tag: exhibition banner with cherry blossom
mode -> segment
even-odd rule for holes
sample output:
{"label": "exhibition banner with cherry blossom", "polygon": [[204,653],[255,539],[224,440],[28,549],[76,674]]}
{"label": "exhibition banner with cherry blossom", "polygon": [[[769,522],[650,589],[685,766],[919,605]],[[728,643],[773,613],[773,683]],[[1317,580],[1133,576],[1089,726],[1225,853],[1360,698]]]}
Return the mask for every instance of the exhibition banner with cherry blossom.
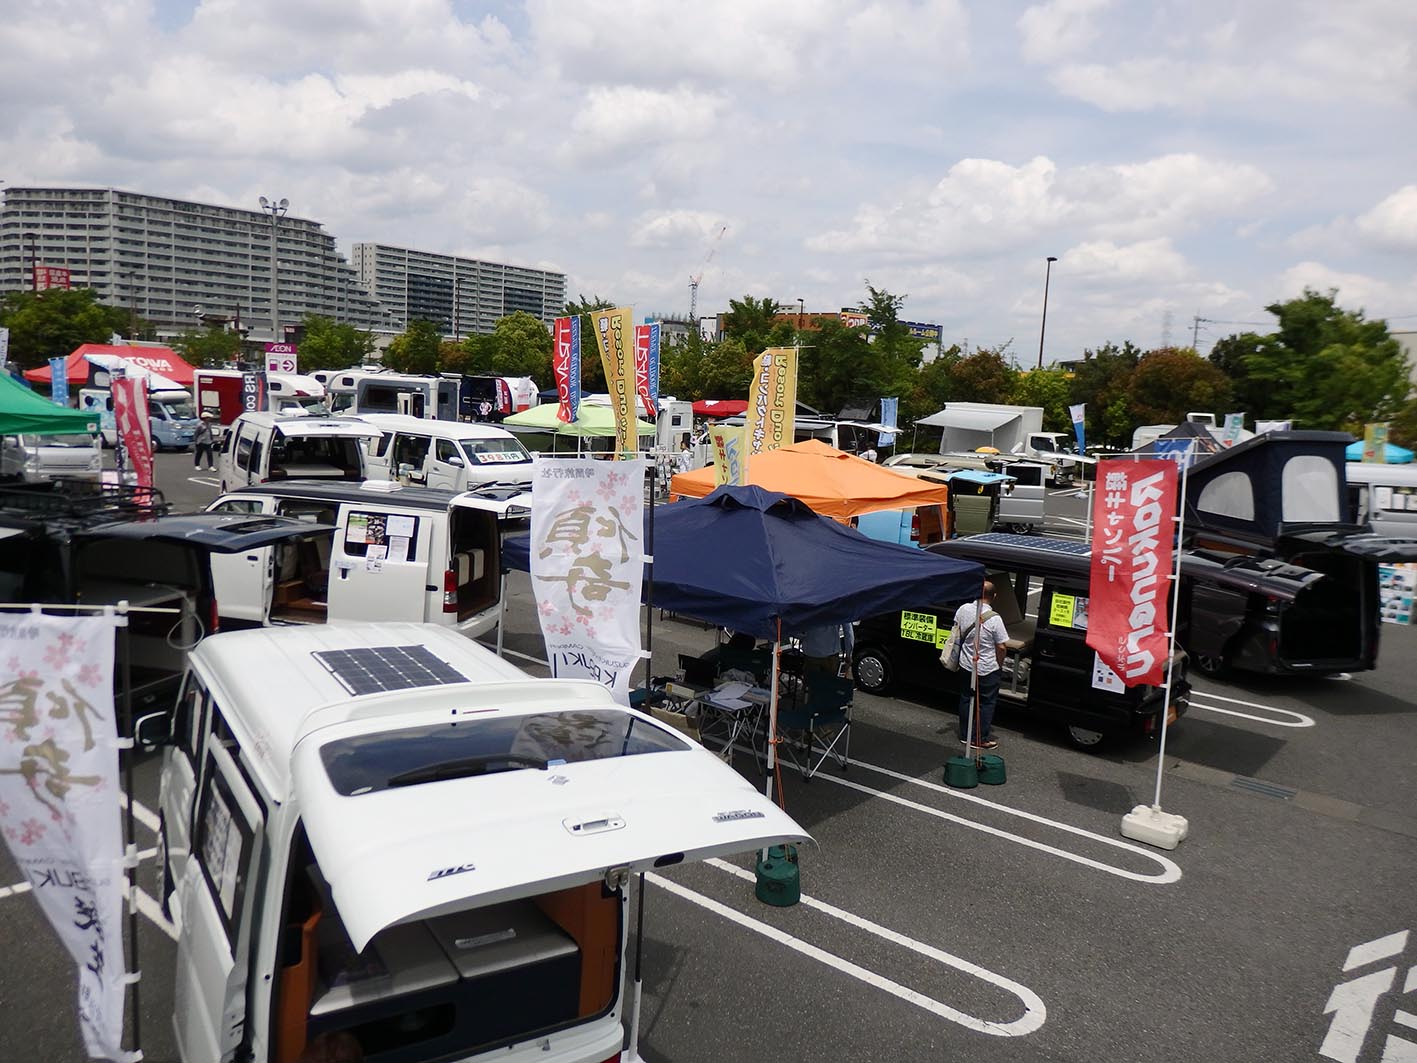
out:
{"label": "exhibition banner with cherry blossom", "polygon": [[116,1060],[131,1058],[122,1048],[125,967],[120,918],[125,879],[123,863],[113,672],[116,621],[112,616],[61,617],[30,613],[0,615],[0,747],[0,833],[39,905],[78,968],[78,1018],[89,1057]]}
{"label": "exhibition banner with cherry blossom", "polygon": [[554,677],[591,679],[608,688],[621,703],[628,705],[631,674],[641,655],[640,608],[644,559],[644,488],[647,463],[643,459],[615,462],[591,459],[537,458],[534,464],[530,540],[531,572],[539,619]]}

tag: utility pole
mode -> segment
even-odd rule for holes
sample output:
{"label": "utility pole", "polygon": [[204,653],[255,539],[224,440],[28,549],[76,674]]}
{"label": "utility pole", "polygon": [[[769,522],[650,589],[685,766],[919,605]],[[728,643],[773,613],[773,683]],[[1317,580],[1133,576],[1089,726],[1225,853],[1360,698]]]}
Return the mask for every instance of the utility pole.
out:
{"label": "utility pole", "polygon": [[1192,349],[1198,353],[1198,333],[1202,319],[1199,314],[1195,314],[1193,321],[1193,340]]}

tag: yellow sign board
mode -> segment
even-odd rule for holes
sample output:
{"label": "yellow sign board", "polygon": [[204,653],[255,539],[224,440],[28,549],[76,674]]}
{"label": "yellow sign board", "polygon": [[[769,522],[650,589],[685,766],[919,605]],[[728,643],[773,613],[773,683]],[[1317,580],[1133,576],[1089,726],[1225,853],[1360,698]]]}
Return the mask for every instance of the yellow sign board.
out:
{"label": "yellow sign board", "polygon": [[1076,604],[1075,596],[1055,593],[1052,598],[1049,619],[1051,626],[1072,628]]}
{"label": "yellow sign board", "polygon": [[900,634],[903,639],[930,643],[942,646],[948,630],[938,628],[936,615],[902,610]]}

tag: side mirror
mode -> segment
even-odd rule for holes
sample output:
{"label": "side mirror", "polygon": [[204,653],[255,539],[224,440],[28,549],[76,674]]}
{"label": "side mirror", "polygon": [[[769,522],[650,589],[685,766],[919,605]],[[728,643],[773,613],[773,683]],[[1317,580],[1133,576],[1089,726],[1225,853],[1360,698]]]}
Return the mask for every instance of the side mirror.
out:
{"label": "side mirror", "polygon": [[454,467],[461,468],[465,467],[465,462],[460,456],[453,456],[446,459],[446,464]]}
{"label": "side mirror", "polygon": [[134,738],[135,744],[149,750],[169,745],[173,741],[171,728],[172,718],[170,712],[153,712],[140,717],[134,725]]}
{"label": "side mirror", "polygon": [[411,476],[414,471],[414,466],[409,463],[400,463],[397,467],[397,475],[402,478]]}

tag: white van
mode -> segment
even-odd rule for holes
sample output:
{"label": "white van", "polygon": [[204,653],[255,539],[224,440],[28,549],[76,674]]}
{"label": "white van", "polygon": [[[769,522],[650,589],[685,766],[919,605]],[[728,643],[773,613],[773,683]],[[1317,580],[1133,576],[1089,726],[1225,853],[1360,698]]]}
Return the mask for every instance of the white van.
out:
{"label": "white van", "polygon": [[362,442],[378,437],[378,429],[357,418],[324,418],[266,413],[244,413],[234,421],[227,432],[218,460],[221,492],[278,479],[325,479],[361,482],[367,477]]}
{"label": "white van", "polygon": [[160,790],[161,899],[179,928],[174,1017],[179,1058],[189,1063],[234,1059],[283,1063],[338,1047],[367,1063],[498,1060],[511,1063],[605,1063],[622,1058],[629,879],[635,872],[807,838],[801,827],[714,755],[647,716],[620,706],[595,682],[531,678],[473,642],[421,625],[373,624],[237,632],[206,638],[191,654],[185,689],[168,727],[156,716],[139,721],[139,738],[166,744]]}
{"label": "white van", "polygon": [[459,418],[460,384],[459,379],[383,373],[376,375],[367,375],[356,381],[354,402],[348,411],[355,414],[382,413],[406,414],[414,417],[456,422]]}
{"label": "white van", "polygon": [[102,467],[101,436],[97,433],[76,433],[72,434],[22,434],[0,436],[0,480],[17,480],[28,483],[47,482],[60,477],[99,481]]}
{"label": "white van", "polygon": [[1408,535],[1417,533],[1417,464],[1398,465],[1381,463],[1367,463],[1348,461],[1345,470],[1349,500],[1354,520],[1358,523],[1371,522],[1375,530],[1387,533]]}
{"label": "white van", "polygon": [[492,629],[497,621],[501,590],[499,502],[466,495],[376,481],[354,484],[313,481],[286,481],[251,487],[221,496],[207,508],[209,512],[256,513],[295,518],[334,529],[294,544],[213,557],[212,571],[223,622],[239,624],[310,623],[339,620],[396,620],[439,623],[473,638]]}
{"label": "white van", "polygon": [[441,421],[396,414],[364,414],[361,418],[381,430],[382,435],[366,445],[366,459],[369,477],[395,479],[401,482],[459,491],[485,484],[531,484],[533,457],[512,433],[488,424]]}

